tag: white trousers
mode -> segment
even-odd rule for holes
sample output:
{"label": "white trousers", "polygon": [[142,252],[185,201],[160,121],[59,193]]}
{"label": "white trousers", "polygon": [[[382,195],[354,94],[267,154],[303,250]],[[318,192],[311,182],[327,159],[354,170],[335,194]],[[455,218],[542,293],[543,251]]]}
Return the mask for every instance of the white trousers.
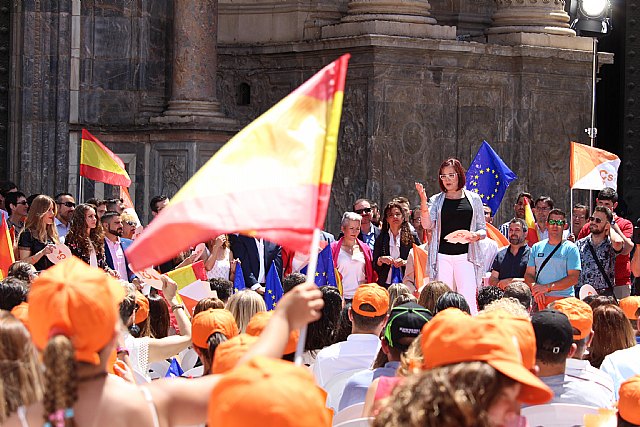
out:
{"label": "white trousers", "polygon": [[477,299],[476,301],[477,289],[474,266],[467,258],[468,254],[452,255],[437,253],[438,275],[437,280],[441,281],[449,285],[451,289],[463,295],[467,302],[471,310],[472,315],[477,314]]}

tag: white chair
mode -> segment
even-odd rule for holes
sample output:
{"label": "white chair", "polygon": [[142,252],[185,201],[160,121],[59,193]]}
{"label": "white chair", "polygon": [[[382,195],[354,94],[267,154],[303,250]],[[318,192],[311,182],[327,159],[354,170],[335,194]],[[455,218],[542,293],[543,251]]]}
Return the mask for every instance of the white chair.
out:
{"label": "white chair", "polygon": [[195,366],[199,359],[197,353],[190,347],[182,356],[180,364],[183,370],[186,371],[191,369]]}
{"label": "white chair", "polygon": [[357,403],[345,408],[334,415],[333,419],[333,423],[334,426],[343,422],[363,417],[362,416],[364,406],[364,402],[361,403]]}
{"label": "white chair", "polygon": [[538,405],[522,408],[521,415],[527,418],[530,427],[571,427],[584,425],[584,416],[587,414],[598,414],[598,408],[584,405],[571,404],[551,403],[553,404]]}
{"label": "white chair", "polygon": [[331,408],[336,412],[346,384],[353,374],[357,373],[362,371],[362,369],[356,369],[343,372],[332,377],[326,384],[323,388],[324,388],[327,393],[327,407]]}
{"label": "white chair", "polygon": [[367,418],[360,418],[349,420],[333,426],[334,427],[370,427],[372,422],[374,418],[373,417],[369,417]]}
{"label": "white chair", "polygon": [[170,365],[169,361],[164,360],[162,361],[154,362],[150,363],[148,367],[149,373],[149,377],[153,380],[157,379],[164,378],[169,369]]}
{"label": "white chair", "polygon": [[204,366],[200,366],[192,368],[184,373],[182,376],[185,377],[191,377],[195,378],[202,377],[204,373]]}

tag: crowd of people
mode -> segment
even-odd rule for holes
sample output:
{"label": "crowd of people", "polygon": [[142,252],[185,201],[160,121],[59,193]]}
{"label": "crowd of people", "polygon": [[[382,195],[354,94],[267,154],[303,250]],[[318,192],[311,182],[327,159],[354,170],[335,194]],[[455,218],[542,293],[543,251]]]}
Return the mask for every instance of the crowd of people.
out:
{"label": "crowd of people", "polygon": [[[631,222],[616,215],[617,193],[608,188],[599,192],[592,212],[583,204],[574,205],[570,218],[549,197],[520,192],[513,206],[513,218],[493,229],[493,213],[477,193],[466,189],[465,170],[456,158],[443,161],[438,173],[439,192],[429,197],[423,185],[415,183],[417,206],[401,195],[381,206],[362,197],[343,215],[338,236],[322,230],[319,251],[329,246],[339,285],[319,287],[305,280],[309,254],[290,251],[262,238],[233,234],[216,236],[155,267],[162,274],[162,289],[151,287],[129,267],[126,251],[142,226],[120,199],[87,200],[79,204],[71,193],[25,196],[12,182],[0,185],[0,216],[12,230],[15,260],[0,285],[0,424],[9,426],[138,425],[160,426],[229,425],[326,426],[339,424],[386,426],[544,426],[544,414],[560,403],[604,425],[640,426],[640,297],[634,295],[633,278],[640,275],[640,242]],[[202,261],[212,293],[189,311],[178,294],[178,286],[165,272]],[[271,312],[265,302],[267,272],[274,266],[285,293]],[[150,205],[153,218],[170,204],[168,196],[155,196]],[[64,243],[74,257],[60,261],[49,256]],[[235,287],[237,265],[241,265],[244,290]],[[534,230],[526,221],[528,205],[535,218]],[[492,231],[502,233],[509,244],[502,247]],[[300,339],[302,365],[293,363]]]}

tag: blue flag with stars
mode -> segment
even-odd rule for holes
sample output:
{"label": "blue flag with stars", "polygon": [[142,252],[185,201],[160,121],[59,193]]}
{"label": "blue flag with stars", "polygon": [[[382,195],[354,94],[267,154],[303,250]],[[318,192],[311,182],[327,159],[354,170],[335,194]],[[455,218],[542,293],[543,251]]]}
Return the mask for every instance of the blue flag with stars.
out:
{"label": "blue flag with stars", "polygon": [[[332,286],[337,287],[337,283],[332,255],[330,245],[327,245],[318,255],[317,266],[314,281],[317,286]],[[303,267],[299,273],[306,275],[307,273],[307,266]]]}
{"label": "blue flag with stars", "polygon": [[266,305],[268,311],[274,310],[276,306],[278,301],[282,298],[284,291],[278,274],[274,262],[272,264],[268,272],[266,277],[265,290],[264,297]]}
{"label": "blue flag with stars", "polygon": [[392,275],[391,282],[392,284],[397,283],[403,283],[403,277],[401,269],[397,267],[393,266],[391,267],[392,271]]}
{"label": "blue flag with stars", "polygon": [[493,214],[495,214],[511,182],[518,178],[509,168],[487,142],[483,140],[483,143],[467,171],[466,176],[466,183],[467,189],[476,193],[481,197],[483,203],[488,205],[491,209]]}
{"label": "blue flag with stars", "polygon": [[183,370],[175,357],[171,359],[170,366],[166,374],[165,373],[165,378],[170,378],[179,377],[183,375]]}
{"label": "blue flag with stars", "polygon": [[234,284],[234,292],[237,292],[246,288],[245,282],[244,280],[243,271],[240,262],[237,262],[236,265],[235,269]]}

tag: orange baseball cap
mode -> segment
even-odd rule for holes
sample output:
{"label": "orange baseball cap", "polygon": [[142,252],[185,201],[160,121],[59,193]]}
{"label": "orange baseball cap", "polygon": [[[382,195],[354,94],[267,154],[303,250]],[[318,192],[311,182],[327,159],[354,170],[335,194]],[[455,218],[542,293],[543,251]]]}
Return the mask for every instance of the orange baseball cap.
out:
{"label": "orange baseball cap", "polygon": [[135,314],[135,318],[134,323],[137,324],[144,322],[148,318],[149,314],[149,302],[146,296],[139,291],[136,291],[136,300],[137,310]]}
{"label": "orange baseball cap", "polygon": [[64,335],[70,338],[75,348],[75,360],[96,365],[100,363],[99,353],[113,338],[120,320],[119,313],[119,305],[125,297],[125,291],[119,282],[100,269],[92,267],[74,256],[42,272],[32,283],[28,297],[29,305],[29,324],[33,341],[38,349],[43,350],[52,336]]}
{"label": "orange baseball cap", "polygon": [[553,392],[524,365],[523,357],[519,348],[519,335],[513,332],[513,328],[504,328],[504,319],[481,317],[472,317],[456,308],[449,308],[439,313],[428,323],[423,327],[422,332],[421,344],[424,356],[423,368],[427,369],[464,362],[481,361],[485,362],[506,376],[521,384],[519,401],[530,404],[541,404],[549,401],[553,396]]}
{"label": "orange baseball cap", "polygon": [[11,314],[23,323],[23,324],[29,330],[28,313],[29,309],[29,305],[27,302],[23,302],[11,309]]}
{"label": "orange baseball cap", "polygon": [[621,384],[619,391],[618,411],[620,418],[621,418],[629,423],[636,425],[640,425],[640,375],[632,377]]}
{"label": "orange baseball cap", "polygon": [[549,307],[565,314],[568,318],[572,327],[580,333],[576,334],[574,332],[573,339],[576,340],[580,340],[586,338],[591,333],[593,325],[593,310],[588,304],[574,297],[568,297],[556,301]]}
{"label": "orange baseball cap", "polygon": [[[370,283],[361,285],[357,288],[352,301],[352,309],[358,314],[367,317],[375,317],[384,315],[388,312],[389,304],[389,294],[387,290],[375,283]],[[368,304],[374,307],[375,311],[365,311],[360,307],[364,304]]]}
{"label": "orange baseball cap", "polygon": [[[250,335],[258,337],[266,327],[273,314],[272,310],[267,312],[259,312],[254,315],[249,322],[246,328],[246,333]],[[290,333],[288,342],[284,350],[284,354],[294,353],[298,344],[299,330],[295,329]]]}
{"label": "orange baseball cap", "polygon": [[[243,427],[254,424],[258,419],[261,426],[267,427],[310,426],[328,427],[332,425],[332,411],[325,406],[326,393],[316,385],[313,375],[306,368],[297,366],[290,362],[262,357],[256,357],[245,364],[234,369],[223,376],[214,388],[209,401],[208,418],[208,425],[223,425],[229,427]],[[261,401],[258,405],[253,399],[247,399],[248,395],[260,396]],[[291,405],[291,399],[295,399],[295,404]]]}
{"label": "orange baseball cap", "polygon": [[218,345],[215,351],[211,371],[212,374],[220,374],[229,371],[235,367],[240,359],[246,354],[250,347],[258,341],[258,337],[252,336],[245,333],[242,333]]}
{"label": "orange baseball cap", "polygon": [[239,330],[234,317],[231,312],[225,309],[208,309],[197,314],[192,321],[192,341],[195,346],[202,348],[208,348],[208,340],[211,335],[216,332],[220,332],[229,339],[239,334]]}
{"label": "orange baseball cap", "polygon": [[630,296],[619,300],[619,307],[624,311],[626,318],[634,320],[638,318],[636,314],[640,306],[640,296]]}
{"label": "orange baseball cap", "polygon": [[534,369],[536,364],[536,340],[535,333],[530,318],[515,316],[503,309],[499,309],[491,312],[483,312],[477,315],[480,318],[493,319],[501,323],[506,330],[517,338],[522,360],[525,367],[530,370]]}

